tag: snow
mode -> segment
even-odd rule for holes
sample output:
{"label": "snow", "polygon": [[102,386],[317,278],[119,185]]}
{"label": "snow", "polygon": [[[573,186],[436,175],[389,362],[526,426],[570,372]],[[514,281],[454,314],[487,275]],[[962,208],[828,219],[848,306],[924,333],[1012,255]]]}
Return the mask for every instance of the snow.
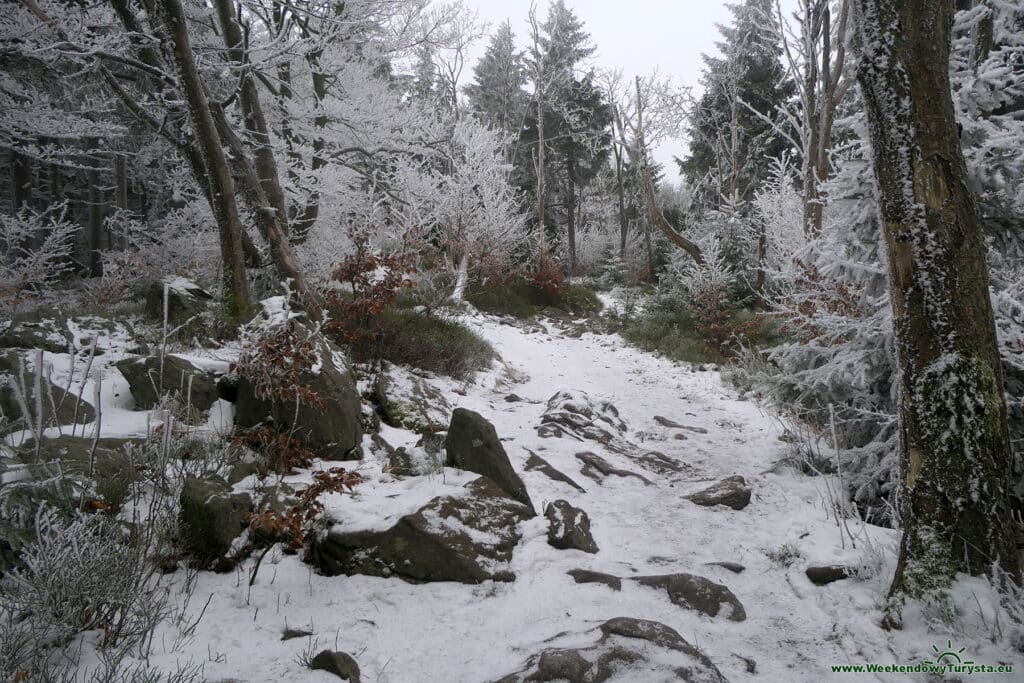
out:
{"label": "snow", "polygon": [[[189,657],[203,665],[205,680],[337,680],[324,673],[307,671],[297,658],[306,650],[339,649],[354,655],[367,682],[488,681],[520,669],[528,657],[550,646],[592,643],[591,629],[615,616],[662,621],[705,652],[729,681],[831,681],[829,665],[869,662],[919,663],[931,654],[930,645],[947,639],[932,614],[909,614],[905,632],[886,632],[879,627],[880,609],[895,563],[896,531],[850,522],[846,537],[832,517],[827,480],[769,468],[787,453],[776,421],[752,402],[741,399],[714,371],[700,371],[630,348],[617,336],[585,334],[577,340],[561,335],[552,324],[524,329],[475,313],[463,319],[493,344],[503,360],[468,384],[426,377],[455,405],[477,411],[492,422],[539,512],[551,501],[564,499],[588,512],[599,553],[557,550],[547,544],[547,521],[542,515],[520,524],[521,539],[511,562],[515,582],[408,584],[396,578],[319,576],[294,556],[273,549],[263,561],[255,586],[246,585],[255,557],[230,574],[200,573],[190,618],[210,601],[192,639],[175,651],[175,629],[162,626],[154,639],[153,664],[170,668]],[[440,495],[462,495],[474,475],[446,468],[434,475],[400,479],[383,471],[383,461],[370,459],[351,466],[368,479],[353,492],[324,496],[327,513],[346,531],[383,529]],[[660,475],[642,468],[639,462],[592,441],[539,437],[537,430],[550,398],[560,392],[614,405],[626,427],[621,437],[641,449],[653,449],[690,466],[680,473]],[[729,587],[746,607],[747,621],[712,618],[673,605],[663,590],[641,586],[628,578],[688,571]],[[752,503],[743,511],[695,506],[683,497],[731,474],[744,476],[754,491]],[[968,637],[956,636],[976,661],[1024,664],[1022,655],[996,648],[981,625]],[[599,483],[583,475],[576,453],[590,450],[618,467],[642,474],[655,484],[612,476]],[[808,565],[837,563],[859,567],[859,577],[818,588],[803,575]],[[992,622],[991,592],[982,581],[958,585],[953,598],[966,615],[976,599]],[[539,472],[522,470],[530,449],[585,488],[584,494]],[[597,584],[576,584],[566,572],[580,567],[625,578],[620,593]],[[104,425],[122,431],[131,428],[124,405],[112,400],[110,381],[104,385]],[[418,435],[382,425],[381,435],[394,446],[414,447]],[[307,639],[280,640],[285,627],[309,627],[315,634]],[[230,406],[217,404],[210,423],[223,430],[229,423]],[[711,562],[740,562],[747,570],[737,575]],[[693,428],[680,430],[655,423],[656,414]],[[757,675],[750,675],[741,656],[757,661]],[[512,391],[525,400],[512,403],[503,400]],[[180,571],[168,578],[179,586],[185,579]],[[875,680],[907,680],[879,675]]]}
{"label": "snow", "polygon": [[371,531],[383,531],[389,529],[403,516],[414,513],[436,497],[442,496],[456,498],[461,497],[467,493],[464,486],[479,476],[447,467],[442,474],[425,477],[415,477],[399,479],[386,475],[374,485],[359,485],[352,494],[332,494],[324,497],[325,512],[335,524],[332,528],[344,532]]}

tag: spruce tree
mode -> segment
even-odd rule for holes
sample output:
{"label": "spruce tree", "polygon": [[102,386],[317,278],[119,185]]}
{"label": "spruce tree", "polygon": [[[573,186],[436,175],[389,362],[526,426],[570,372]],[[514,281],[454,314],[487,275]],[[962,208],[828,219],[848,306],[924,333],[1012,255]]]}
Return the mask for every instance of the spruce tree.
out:
{"label": "spruce tree", "polygon": [[772,18],[772,0],[744,0],[741,4],[728,5],[734,17],[733,25],[718,27],[724,39],[717,44],[722,57],[704,55],[705,69],[702,79],[704,89],[691,123],[690,154],[680,162],[681,170],[695,191],[702,208],[717,208],[725,197],[734,205],[746,203],[768,175],[770,158],[781,156],[788,144],[763,117],[774,118],[778,107],[792,94],[793,86],[787,82],[781,61],[782,49],[775,22]]}
{"label": "spruce tree", "polygon": [[484,123],[506,135],[511,135],[519,132],[528,102],[528,97],[525,90],[526,78],[526,68],[523,53],[516,49],[511,25],[507,21],[499,25],[491,37],[486,52],[473,69],[474,82],[464,88],[470,108]]}

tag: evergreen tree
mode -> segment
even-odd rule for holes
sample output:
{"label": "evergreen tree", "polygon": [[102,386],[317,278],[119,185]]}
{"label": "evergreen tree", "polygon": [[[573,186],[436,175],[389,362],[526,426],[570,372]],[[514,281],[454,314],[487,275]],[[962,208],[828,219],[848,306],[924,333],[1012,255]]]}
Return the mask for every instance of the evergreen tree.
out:
{"label": "evergreen tree", "polygon": [[[533,78],[535,106],[529,108],[520,140],[520,150],[538,150],[542,140],[545,161],[542,165],[545,176],[541,187],[551,188],[558,194],[555,202],[540,201],[545,214],[537,218],[545,225],[565,223],[570,270],[574,262],[576,218],[582,187],[593,179],[600,165],[606,162],[610,151],[611,110],[604,95],[593,83],[593,71],[580,69],[596,50],[580,19],[560,0],[550,5],[547,17],[540,25],[538,39],[529,60]],[[515,179],[527,193],[538,188],[535,156],[528,153],[518,159]]]}
{"label": "evergreen tree", "polygon": [[769,171],[769,158],[780,156],[788,145],[770,124],[751,110],[771,119],[780,105],[793,93],[792,84],[787,82],[781,61],[782,49],[776,26],[771,17],[773,2],[769,0],[744,0],[741,4],[729,5],[735,19],[731,26],[718,26],[723,38],[718,44],[722,57],[704,56],[706,68],[701,82],[705,89],[691,122],[690,154],[680,162],[681,170],[695,190],[703,209],[715,207],[726,197],[734,205],[749,202]]}
{"label": "evergreen tree", "polygon": [[492,36],[486,52],[474,68],[474,82],[464,88],[471,109],[484,123],[507,136],[519,133],[528,103],[528,96],[525,90],[526,78],[526,68],[523,53],[516,49],[511,24],[507,21],[500,24]]}

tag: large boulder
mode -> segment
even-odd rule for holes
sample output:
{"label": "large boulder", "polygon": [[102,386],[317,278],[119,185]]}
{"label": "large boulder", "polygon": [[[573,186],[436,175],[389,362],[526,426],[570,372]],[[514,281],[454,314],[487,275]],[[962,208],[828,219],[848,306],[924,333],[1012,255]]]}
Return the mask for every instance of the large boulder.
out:
{"label": "large boulder", "polygon": [[0,329],[0,348],[41,349],[50,353],[59,354],[68,353],[71,342],[71,337],[68,331],[64,326],[53,320],[42,320],[33,322],[27,321],[2,323]]}
{"label": "large boulder", "polygon": [[234,491],[223,478],[215,476],[198,477],[187,475],[180,495],[181,509],[179,519],[186,549],[198,566],[222,570],[229,569],[234,563],[227,557],[234,541],[246,528],[248,516],[253,508],[253,501],[248,493]]}
{"label": "large boulder", "polygon": [[[43,427],[57,425],[86,424],[95,420],[95,411],[92,405],[72,394],[42,378],[42,397],[36,397],[34,372],[30,358],[24,361],[24,371],[22,375],[22,353],[17,350],[0,354],[0,411],[6,417],[6,422],[0,421],[0,435],[22,429],[30,429],[27,419],[36,420],[36,406],[42,404]],[[22,407],[22,398],[27,403],[28,417]],[[23,389],[26,395],[20,395]]]}
{"label": "large boulder", "polygon": [[[694,683],[726,683],[726,679],[708,657],[669,626],[658,622],[626,617],[617,617],[606,622],[587,634],[594,642],[586,646],[551,647],[530,658],[523,669],[500,679],[497,683],[557,682],[580,683],[602,683],[609,680],[662,681],[673,680]],[[558,640],[579,642],[581,634],[563,634]]]}
{"label": "large boulder", "polygon": [[745,609],[738,599],[726,586],[715,583],[703,577],[685,573],[639,577],[635,580],[643,586],[665,589],[672,603],[685,608],[694,610],[715,618],[722,613],[730,620],[740,622],[746,619]]}
{"label": "large boulder", "polygon": [[203,326],[203,316],[213,299],[212,295],[196,283],[184,277],[168,276],[154,282],[147,288],[145,296],[145,313],[152,321],[163,323],[164,311],[165,287],[167,300],[167,320],[169,331],[176,328],[187,333],[199,332]]}
{"label": "large boulder", "polygon": [[309,668],[313,670],[323,670],[351,683],[360,683],[361,679],[360,668],[352,656],[343,652],[327,650],[323,650],[310,660]]}
{"label": "large boulder", "polygon": [[444,446],[447,454],[446,465],[483,475],[491,480],[504,492],[530,509],[531,513],[536,513],[523,482],[513,468],[492,424],[476,412],[458,407],[453,413]]}
{"label": "large boulder", "polygon": [[545,509],[544,513],[549,522],[548,537],[548,544],[558,549],[574,549],[589,553],[598,553],[598,547],[591,533],[589,516],[584,510],[574,507],[567,501],[559,499],[549,504]]}
{"label": "large boulder", "polygon": [[442,432],[449,421],[452,409],[444,394],[425,380],[404,368],[385,363],[375,381],[372,399],[377,406],[381,421],[390,426],[424,434]]}
{"label": "large boulder", "polygon": [[292,435],[314,451],[318,457],[330,460],[358,459],[361,455],[358,447],[362,439],[361,402],[352,370],[344,353],[320,333],[313,330],[305,323],[296,321],[314,345],[318,360],[314,368],[300,373],[299,381],[323,399],[323,407],[301,402],[297,407],[294,401],[269,400],[256,396],[253,384],[246,377],[239,378],[231,393],[235,398],[235,426],[245,430],[260,425],[272,426],[278,432]]}
{"label": "large boulder", "polygon": [[157,356],[126,358],[114,364],[127,381],[137,409],[150,409],[156,406],[164,394],[174,393],[183,405],[187,404],[197,411],[207,411],[219,398],[216,374],[203,368],[198,367],[187,359],[173,354],[164,355],[163,361]]}
{"label": "large boulder", "polygon": [[732,476],[722,480],[707,488],[686,497],[692,502],[698,505],[708,507],[723,505],[736,510],[742,510],[750,503],[752,492],[751,488],[742,476]]}
{"label": "large boulder", "polygon": [[514,549],[521,537],[516,525],[532,516],[532,512],[519,502],[511,498],[485,476],[469,482],[460,492],[434,498],[417,511],[402,517],[391,527],[385,530],[347,531],[336,526],[312,541],[310,556],[315,566],[325,575],[358,574],[387,577],[396,576],[412,582],[453,581],[464,583],[479,583],[487,580],[512,581],[515,577],[509,566]]}

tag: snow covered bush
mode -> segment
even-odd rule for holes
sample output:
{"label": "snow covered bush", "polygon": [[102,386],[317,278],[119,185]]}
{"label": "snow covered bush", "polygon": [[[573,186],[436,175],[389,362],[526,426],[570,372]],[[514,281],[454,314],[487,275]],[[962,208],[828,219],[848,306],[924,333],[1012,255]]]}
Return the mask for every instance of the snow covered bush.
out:
{"label": "snow covered bush", "polygon": [[147,285],[166,275],[176,275],[186,277],[206,286],[215,286],[219,281],[220,258],[217,233],[208,208],[202,200],[192,200],[181,207],[168,212],[160,220],[142,221],[123,214],[116,214],[108,218],[108,230],[121,236],[124,248],[104,250],[103,255],[103,275],[98,284],[93,284],[94,298],[101,300],[137,294]]}
{"label": "snow covered bush", "polygon": [[[791,159],[786,155],[770,160],[768,179],[756,193],[752,203],[754,216],[749,223],[750,239],[761,243],[757,268],[773,279],[785,281],[791,276],[794,257],[807,242],[803,223],[803,202],[795,182],[796,170]],[[771,287],[774,283],[766,282],[765,287]]]}
{"label": "snow covered bush", "polygon": [[13,317],[18,310],[31,302],[45,302],[52,293],[52,286],[73,274],[74,266],[72,259],[75,235],[79,228],[76,224],[66,219],[65,204],[58,204],[43,213],[25,209],[13,215],[0,212],[0,317]]}
{"label": "snow covered bush", "polygon": [[526,243],[526,219],[519,209],[518,199],[509,182],[511,166],[504,161],[504,150],[509,141],[501,138],[498,133],[467,117],[456,123],[452,137],[450,161],[452,171],[440,174],[434,217],[438,227],[441,245],[451,267],[455,267],[455,283],[452,299],[461,302],[470,275],[476,264],[486,264],[487,270],[494,271],[501,262],[508,268]]}
{"label": "snow covered bush", "polygon": [[894,523],[887,498],[895,489],[898,437],[891,354],[892,335],[886,266],[881,262],[877,214],[870,167],[860,117],[838,122],[843,129],[859,136],[836,157],[837,169],[832,179],[821,187],[826,203],[822,234],[814,240],[798,239],[790,226],[801,226],[800,209],[794,205],[783,182],[782,166],[777,164],[773,182],[755,201],[768,235],[780,235],[768,243],[765,299],[787,332],[787,340],[750,358],[730,373],[731,380],[762,395],[780,412],[807,425],[818,438],[830,439],[830,407],[834,409],[842,467],[853,498],[865,518],[876,523]]}
{"label": "snow covered bush", "polygon": [[[0,615],[5,643],[0,649],[7,660],[1,663],[8,680],[18,680],[19,671],[29,672],[40,662],[48,658],[53,648],[62,648],[81,631],[100,631],[100,648],[144,647],[147,638],[167,614],[167,592],[156,582],[156,569],[148,562],[146,545],[135,539],[116,521],[103,515],[80,514],[70,520],[50,509],[42,508],[35,517],[35,540],[23,548],[20,557],[22,565],[5,576],[1,587],[3,599]],[[32,642],[32,651],[25,652],[25,642]]]}

